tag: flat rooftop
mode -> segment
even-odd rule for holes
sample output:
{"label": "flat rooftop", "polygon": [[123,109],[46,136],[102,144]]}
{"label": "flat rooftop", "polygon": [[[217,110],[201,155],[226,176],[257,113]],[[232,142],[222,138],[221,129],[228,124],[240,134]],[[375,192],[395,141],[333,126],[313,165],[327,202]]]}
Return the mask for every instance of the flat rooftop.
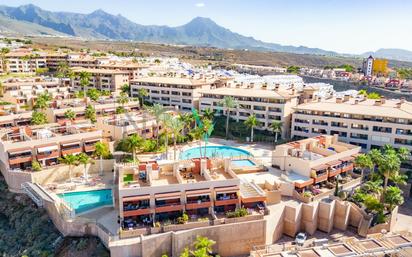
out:
{"label": "flat rooftop", "polygon": [[142,78],[135,79],[131,82],[146,83],[155,83],[164,84],[177,85],[198,86],[207,85],[211,84],[215,82],[215,80],[199,79],[191,78],[171,77],[144,77]]}
{"label": "flat rooftop", "polygon": [[399,102],[402,100],[393,100],[385,99],[384,103],[380,105],[376,105],[376,100],[372,99],[366,99],[362,101],[358,99],[356,104],[356,98],[351,98],[347,101],[338,104],[336,98],[330,98],[332,99],[323,100],[319,102],[312,102],[301,104],[294,108],[297,110],[308,111],[317,111],[333,113],[342,113],[349,114],[370,116],[387,117],[393,118],[412,119],[412,103],[405,101],[402,103]]}
{"label": "flat rooftop", "polygon": [[116,74],[128,74],[128,72],[127,71],[123,71],[114,69],[110,69],[94,68],[93,68],[74,67],[72,69],[73,72],[87,72],[93,74],[97,74],[95,73],[102,74],[109,74],[107,75]]}
{"label": "flat rooftop", "polygon": [[290,92],[292,91],[279,91],[259,89],[255,89],[235,88],[216,88],[218,89],[213,89],[203,90],[199,93],[203,94],[208,94],[226,96],[250,97],[262,98],[273,99],[288,99],[292,97],[296,97],[298,95]]}

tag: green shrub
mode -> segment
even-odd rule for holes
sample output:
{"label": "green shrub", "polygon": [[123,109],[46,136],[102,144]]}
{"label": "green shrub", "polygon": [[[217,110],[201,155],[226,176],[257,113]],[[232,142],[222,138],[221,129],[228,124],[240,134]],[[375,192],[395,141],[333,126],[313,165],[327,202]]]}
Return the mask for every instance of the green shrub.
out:
{"label": "green shrub", "polygon": [[182,216],[177,218],[177,222],[180,224],[184,224],[188,222],[189,218],[190,217],[186,214],[188,213],[183,213]]}
{"label": "green shrub", "polygon": [[35,160],[33,160],[32,163],[32,167],[33,171],[41,171],[42,169],[42,168],[39,162]]}
{"label": "green shrub", "polygon": [[226,217],[228,218],[232,218],[243,217],[248,215],[248,213],[247,209],[246,209],[242,207],[243,208],[238,208],[234,211],[230,211],[226,212]]}

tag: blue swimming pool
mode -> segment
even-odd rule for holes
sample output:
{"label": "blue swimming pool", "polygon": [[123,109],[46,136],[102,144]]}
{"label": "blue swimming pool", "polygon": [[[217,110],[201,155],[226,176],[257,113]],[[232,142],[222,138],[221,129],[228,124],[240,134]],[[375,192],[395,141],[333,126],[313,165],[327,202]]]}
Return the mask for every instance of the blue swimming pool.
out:
{"label": "blue swimming pool", "polygon": [[244,159],[242,160],[234,160],[232,161],[232,165],[239,167],[253,167],[257,165],[252,161],[248,159]]}
{"label": "blue swimming pool", "polygon": [[75,192],[71,192],[58,194],[58,197],[62,198],[70,207],[74,209],[76,214],[88,211],[101,206],[113,205],[112,193],[112,189],[104,189],[102,190],[83,191]]}
{"label": "blue swimming pool", "polygon": [[[209,157],[218,157],[222,158],[227,157],[233,157],[242,156],[246,157],[251,156],[250,152],[249,152],[245,150],[228,146],[207,146],[206,149],[206,156]],[[179,158],[182,160],[194,158],[199,158],[200,156],[200,152],[199,147],[195,147],[184,151],[181,153]],[[202,148],[202,156],[204,156],[204,152],[205,148],[203,146]]]}

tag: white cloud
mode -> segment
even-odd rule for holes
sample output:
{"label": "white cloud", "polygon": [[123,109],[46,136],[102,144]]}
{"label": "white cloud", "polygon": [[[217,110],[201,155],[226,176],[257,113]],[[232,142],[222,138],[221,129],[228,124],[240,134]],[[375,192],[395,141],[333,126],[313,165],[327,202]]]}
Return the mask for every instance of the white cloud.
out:
{"label": "white cloud", "polygon": [[196,3],[195,6],[199,8],[201,8],[205,6],[205,3],[201,2],[200,3]]}

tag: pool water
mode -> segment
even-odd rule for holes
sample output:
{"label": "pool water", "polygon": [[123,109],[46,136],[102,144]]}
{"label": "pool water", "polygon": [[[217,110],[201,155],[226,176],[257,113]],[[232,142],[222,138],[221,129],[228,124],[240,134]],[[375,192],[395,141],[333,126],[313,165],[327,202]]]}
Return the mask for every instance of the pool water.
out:
{"label": "pool water", "polygon": [[[242,156],[247,157],[252,155],[247,151],[242,149],[241,149],[228,146],[207,146],[206,149],[206,156],[209,157],[215,157],[219,158],[230,157],[235,157]],[[200,152],[199,147],[195,147],[184,151],[180,154],[180,159],[183,160],[194,158],[199,158],[200,156]],[[204,156],[204,147],[201,148],[202,152],[202,156]]]}
{"label": "pool water", "polygon": [[113,205],[112,193],[112,189],[105,189],[101,190],[84,191],[63,193],[57,195],[66,202],[70,207],[74,209],[76,214],[88,211],[102,206]]}
{"label": "pool water", "polygon": [[252,161],[248,159],[244,159],[242,160],[233,160],[232,163],[234,166],[243,167],[253,167],[257,165]]}

